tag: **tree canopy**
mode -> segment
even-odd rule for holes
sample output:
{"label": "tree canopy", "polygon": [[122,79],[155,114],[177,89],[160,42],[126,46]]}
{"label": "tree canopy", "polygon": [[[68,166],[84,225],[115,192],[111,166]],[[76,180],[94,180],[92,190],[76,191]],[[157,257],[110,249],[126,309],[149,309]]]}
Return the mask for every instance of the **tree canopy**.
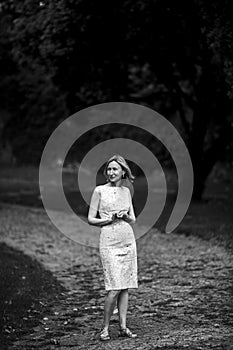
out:
{"label": "tree canopy", "polygon": [[[1,28],[0,47],[1,51],[0,90],[2,96],[1,115],[5,115],[2,132],[3,145],[9,143],[15,156],[19,162],[38,162],[47,138],[54,128],[58,124],[69,115],[81,109],[97,103],[116,101],[133,102],[146,105],[156,110],[175,123],[179,129],[189,149],[192,158],[195,174],[195,193],[198,198],[203,192],[206,179],[218,159],[232,160],[232,147],[233,55],[233,22],[231,16],[233,6],[231,0],[216,1],[193,0],[189,1],[156,0],[152,1],[130,0],[110,2],[106,0],[98,1],[71,0],[45,1],[24,0],[19,3],[13,0],[3,0],[0,4],[0,24]],[[115,130],[110,128],[106,130],[107,137],[114,137]],[[131,137],[135,135],[133,129]]]}

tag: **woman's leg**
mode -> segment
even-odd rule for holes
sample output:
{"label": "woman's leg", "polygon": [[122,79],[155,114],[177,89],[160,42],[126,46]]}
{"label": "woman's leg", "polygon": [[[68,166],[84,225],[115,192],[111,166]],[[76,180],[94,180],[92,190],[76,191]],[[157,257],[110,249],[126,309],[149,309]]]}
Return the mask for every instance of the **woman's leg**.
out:
{"label": "woman's leg", "polygon": [[118,290],[109,290],[107,294],[105,299],[104,316],[104,329],[106,329],[107,330],[109,326],[111,315],[112,317],[113,310],[116,303],[117,297],[120,291]]}
{"label": "woman's leg", "polygon": [[127,328],[126,327],[126,320],[128,305],[128,289],[123,289],[125,290],[121,290],[118,296],[118,305],[119,317],[120,327],[123,329]]}

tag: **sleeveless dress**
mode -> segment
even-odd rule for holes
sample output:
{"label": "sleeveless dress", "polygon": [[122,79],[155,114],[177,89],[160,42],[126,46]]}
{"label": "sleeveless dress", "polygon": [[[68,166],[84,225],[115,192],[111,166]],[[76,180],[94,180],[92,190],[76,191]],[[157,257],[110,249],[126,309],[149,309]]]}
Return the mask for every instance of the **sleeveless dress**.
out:
{"label": "sleeveless dress", "polygon": [[[133,230],[130,224],[120,218],[111,224],[103,226],[101,229],[99,247],[101,260],[103,268],[105,288],[107,290],[117,290],[131,288],[138,288],[137,273],[137,258],[136,243]],[[110,214],[123,210],[127,213],[132,203],[130,191],[127,187],[122,186],[118,187],[103,185],[95,187],[98,193],[99,193],[100,199],[98,211],[101,218],[106,218],[110,212]]]}

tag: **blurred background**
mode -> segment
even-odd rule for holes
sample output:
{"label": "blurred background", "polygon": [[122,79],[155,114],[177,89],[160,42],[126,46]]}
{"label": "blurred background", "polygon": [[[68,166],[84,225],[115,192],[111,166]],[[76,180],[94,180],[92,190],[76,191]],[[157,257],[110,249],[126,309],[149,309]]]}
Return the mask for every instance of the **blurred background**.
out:
{"label": "blurred background", "polygon": [[[119,1],[115,2],[74,0],[40,1],[25,0],[18,2],[11,0],[2,0],[0,4],[0,158],[1,168],[0,172],[1,200],[29,205],[42,206],[38,185],[38,168],[42,152],[49,137],[56,127],[70,115],[92,105],[114,101],[131,102],[147,106],[159,112],[176,127],[186,143],[192,160],[195,178],[193,200],[204,200],[209,182],[215,186],[211,193],[225,198],[229,196],[232,180],[233,142],[233,35],[232,4],[231,0],[213,1],[194,0],[190,1]],[[64,184],[68,197],[75,193],[74,206],[78,212],[86,213],[85,203],[77,201],[77,170],[85,154],[97,144],[105,140],[118,137],[127,137],[142,143],[154,153],[164,170],[170,194],[175,193],[177,186],[177,175],[172,159],[166,149],[155,137],[137,128],[110,124],[92,130],[81,137],[70,150],[64,165]],[[131,164],[136,176],[143,178],[143,172],[135,164]],[[138,187],[147,185],[145,181],[138,181]]]}

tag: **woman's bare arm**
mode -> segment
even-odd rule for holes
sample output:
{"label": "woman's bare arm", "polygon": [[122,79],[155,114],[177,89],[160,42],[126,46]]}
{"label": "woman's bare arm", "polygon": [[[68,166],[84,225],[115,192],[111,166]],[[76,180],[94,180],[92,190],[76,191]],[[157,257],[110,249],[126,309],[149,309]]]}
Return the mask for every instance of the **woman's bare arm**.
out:
{"label": "woman's bare arm", "polygon": [[97,215],[100,199],[100,194],[96,187],[92,195],[89,209],[88,216],[88,222],[90,225],[99,226],[103,226],[111,223],[114,220],[110,217],[105,219],[95,217],[97,216]]}
{"label": "woman's bare arm", "polygon": [[132,200],[131,194],[129,189],[128,192],[130,202],[130,206],[128,214],[129,219],[131,223],[135,223],[136,221],[135,213],[134,210]]}

